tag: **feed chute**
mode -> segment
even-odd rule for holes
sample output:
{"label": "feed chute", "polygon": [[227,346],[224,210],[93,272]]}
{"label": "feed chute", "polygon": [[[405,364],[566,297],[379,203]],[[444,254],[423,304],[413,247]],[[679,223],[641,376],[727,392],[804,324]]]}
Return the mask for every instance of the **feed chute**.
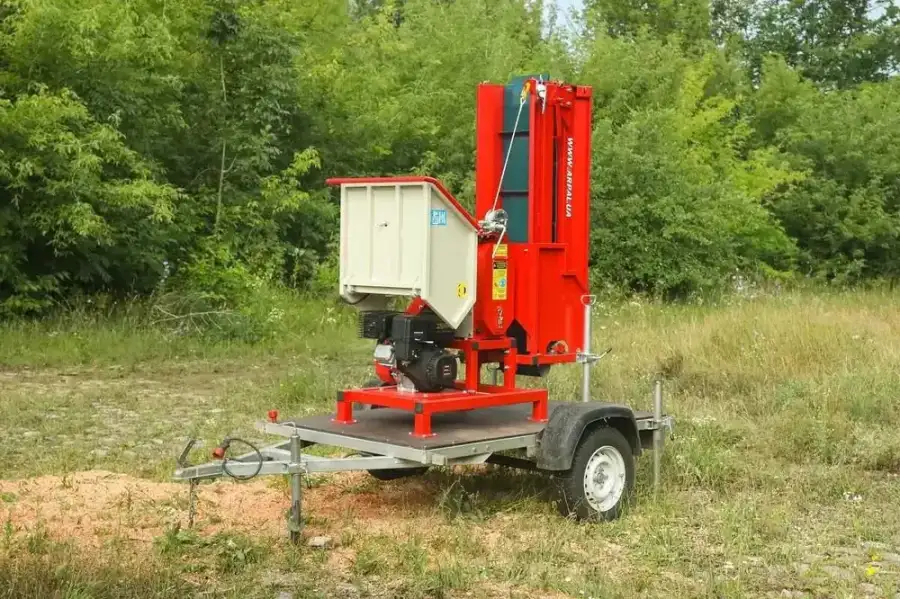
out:
{"label": "feed chute", "polygon": [[372,296],[413,296],[425,301],[437,315],[455,330],[470,313],[475,303],[476,261],[478,224],[439,182],[427,177],[406,177],[402,178],[336,179],[331,182],[341,186],[340,295],[353,305]]}

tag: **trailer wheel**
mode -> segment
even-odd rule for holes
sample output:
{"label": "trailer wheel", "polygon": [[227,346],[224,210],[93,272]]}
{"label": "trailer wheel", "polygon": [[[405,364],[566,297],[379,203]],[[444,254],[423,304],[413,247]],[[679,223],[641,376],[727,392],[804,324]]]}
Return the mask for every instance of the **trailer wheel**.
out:
{"label": "trailer wheel", "polygon": [[614,520],[621,514],[623,506],[630,500],[635,480],[635,463],[631,445],[621,432],[611,427],[601,426],[585,432],[574,453],[571,469],[560,475],[560,498],[558,506],[563,516],[576,518],[580,520]]}

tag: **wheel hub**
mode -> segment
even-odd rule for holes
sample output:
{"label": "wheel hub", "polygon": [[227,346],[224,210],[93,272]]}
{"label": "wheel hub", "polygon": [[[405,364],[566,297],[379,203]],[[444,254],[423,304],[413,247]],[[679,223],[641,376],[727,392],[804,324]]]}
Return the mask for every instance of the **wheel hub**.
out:
{"label": "wheel hub", "polygon": [[614,508],[622,497],[626,484],[626,471],[624,458],[618,450],[611,446],[604,446],[597,449],[588,460],[584,475],[584,486],[585,496],[591,507],[599,512],[606,512]]}

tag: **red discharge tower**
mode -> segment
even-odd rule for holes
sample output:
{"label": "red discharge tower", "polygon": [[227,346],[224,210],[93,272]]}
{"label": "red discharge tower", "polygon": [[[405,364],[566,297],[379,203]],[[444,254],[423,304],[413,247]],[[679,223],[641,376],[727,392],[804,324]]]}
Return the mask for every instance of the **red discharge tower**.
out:
{"label": "red discharge tower", "polygon": [[[505,85],[481,84],[477,91],[476,215],[470,215],[437,180],[425,177],[331,179],[328,183],[341,186],[341,295],[360,310],[360,333],[375,340],[375,369],[382,386],[340,391],[335,421],[353,426],[353,404],[409,410],[414,415],[413,435],[431,436],[431,414],[531,402],[531,419],[543,422],[548,417],[547,389],[516,387],[516,376],[542,376],[551,365],[589,359],[589,323],[584,322],[588,288],[591,89],[530,76]],[[404,311],[391,310],[391,296],[413,297]],[[483,380],[484,370],[495,365],[490,383]]]}

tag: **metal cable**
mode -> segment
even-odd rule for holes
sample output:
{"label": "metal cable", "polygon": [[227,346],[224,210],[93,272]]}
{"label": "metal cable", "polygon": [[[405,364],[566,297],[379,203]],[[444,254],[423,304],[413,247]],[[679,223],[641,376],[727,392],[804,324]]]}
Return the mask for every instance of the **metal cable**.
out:
{"label": "metal cable", "polygon": [[[492,206],[491,212],[496,210],[511,154],[516,138],[519,123],[522,112],[526,103],[530,85],[527,81],[523,86],[520,96],[520,104],[518,109],[504,163],[502,168],[498,186]],[[504,223],[492,253],[492,259],[495,258],[499,247],[507,231],[507,225]]]}
{"label": "metal cable", "polygon": [[520,99],[520,104],[514,124],[511,138],[502,169],[498,186],[492,206],[491,212],[496,209],[508,165],[516,135],[521,115],[527,99],[528,84],[526,83],[523,89]]}
{"label": "metal cable", "polygon": [[261,471],[265,459],[259,449],[251,442],[235,437],[231,437],[230,441],[244,444],[253,450],[258,455],[258,461],[256,470],[251,475],[236,475],[227,468],[228,460],[227,456],[223,456],[223,462],[222,467],[224,473],[235,480],[246,481],[256,477]]}

